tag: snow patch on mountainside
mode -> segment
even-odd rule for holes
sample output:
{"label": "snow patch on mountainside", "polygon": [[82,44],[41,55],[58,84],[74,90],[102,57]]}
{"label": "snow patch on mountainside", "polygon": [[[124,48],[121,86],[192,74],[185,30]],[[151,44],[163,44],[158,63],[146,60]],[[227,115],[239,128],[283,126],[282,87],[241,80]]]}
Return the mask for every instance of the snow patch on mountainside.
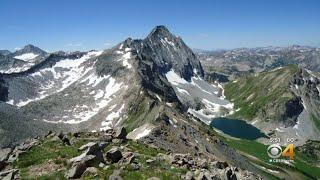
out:
{"label": "snow patch on mountainside", "polygon": [[88,87],[89,86],[96,87],[98,85],[104,80],[110,77],[110,75],[104,76],[98,76],[95,71],[93,74],[92,72],[89,76],[85,77],[82,81],[81,79],[82,84],[83,82],[87,82]]}
{"label": "snow patch on mountainside", "polygon": [[170,71],[166,73],[166,77],[169,82],[173,85],[177,85],[176,86],[180,84],[188,84],[188,82],[184,79],[182,78],[172,70],[170,70]]}
{"label": "snow patch on mountainside", "polygon": [[32,74],[28,75],[28,78],[36,83],[41,83],[41,86],[35,96],[31,97],[33,98],[28,97],[24,99],[17,102],[15,100],[11,101],[9,100],[12,104],[20,107],[25,105],[33,101],[40,100],[48,96],[62,91],[68,87],[72,84],[76,82],[82,77],[88,73],[94,67],[87,68],[82,64],[87,61],[87,60],[102,53],[101,51],[92,51],[78,59],[65,59],[57,62],[53,67],[42,69]]}
{"label": "snow patch on mountainside", "polygon": [[[66,110],[69,114],[65,118],[64,120],[59,122],[61,122],[71,124],[77,124],[82,122],[87,121],[97,114],[102,110],[109,106],[110,106],[110,102],[114,99],[113,95],[117,93],[120,89],[125,88],[125,87],[121,86],[124,84],[121,82],[116,82],[115,78],[109,77],[108,78],[108,83],[105,88],[104,90],[98,90],[98,92],[93,96],[94,98],[95,103],[94,104],[86,105],[79,106],[79,105],[70,110]],[[119,111],[113,112],[106,117],[106,121],[102,122],[102,126],[105,126],[115,118],[119,116],[122,111],[124,107],[124,105],[118,110]]]}
{"label": "snow patch on mountainside", "polygon": [[[188,104],[192,103],[188,110],[188,112],[197,117],[205,123],[210,124],[211,120],[216,117],[224,116],[228,114],[233,112],[233,104],[226,100],[224,94],[223,95],[224,90],[220,84],[214,85],[208,83],[201,78],[196,76],[192,77],[190,82],[181,77],[176,73],[172,70],[166,73],[166,77],[173,87],[179,99],[183,103]],[[222,91],[222,93],[219,97],[219,91]]]}
{"label": "snow patch on mountainside", "polygon": [[9,68],[11,69],[6,69],[0,70],[0,73],[10,74],[11,73],[16,73],[25,71],[31,68],[34,64],[35,63],[27,63],[21,66],[15,67]]}
{"label": "snow patch on mountainside", "polygon": [[127,138],[130,139],[137,140],[149,135],[155,127],[154,126],[154,125],[147,123],[135,129],[127,135]]}
{"label": "snow patch on mountainside", "polygon": [[13,57],[16,59],[24,60],[25,61],[29,61],[34,59],[39,56],[38,54],[30,53],[27,53]]}
{"label": "snow patch on mountainside", "polygon": [[129,61],[131,58],[131,48],[125,48],[125,50],[124,51],[118,50],[120,51],[116,51],[116,54],[120,54],[121,55],[119,59],[116,61],[122,61],[123,65],[124,66],[128,68],[129,69],[133,68],[132,67],[132,66],[129,62]]}
{"label": "snow patch on mountainside", "polygon": [[190,95],[190,93],[188,91],[181,88],[177,87],[177,89],[180,93],[184,93],[188,95]]}
{"label": "snow patch on mountainside", "polygon": [[111,129],[112,128],[112,124],[113,120],[118,119],[119,119],[122,112],[125,106],[125,104],[122,104],[122,105],[117,111],[113,112],[111,112],[101,124],[102,128],[101,126],[100,131],[104,131],[108,129]]}

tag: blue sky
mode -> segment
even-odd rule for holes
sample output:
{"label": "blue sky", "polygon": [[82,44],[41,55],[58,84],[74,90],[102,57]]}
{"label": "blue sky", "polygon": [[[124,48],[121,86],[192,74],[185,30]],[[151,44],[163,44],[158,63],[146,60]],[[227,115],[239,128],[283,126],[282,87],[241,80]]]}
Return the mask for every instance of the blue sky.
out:
{"label": "blue sky", "polygon": [[211,49],[218,49],[244,47],[279,46],[286,46],[295,44],[315,46],[320,46],[320,1],[316,0],[211,0],[204,1],[172,0],[134,0],[109,1],[95,0],[22,0],[0,0],[0,9],[1,24],[0,33],[0,49],[14,50],[27,44],[33,44],[49,51],[64,50],[76,50],[105,49],[129,37],[136,38],[144,38],[155,25],[166,25],[171,32],[182,37],[185,42],[192,48]]}

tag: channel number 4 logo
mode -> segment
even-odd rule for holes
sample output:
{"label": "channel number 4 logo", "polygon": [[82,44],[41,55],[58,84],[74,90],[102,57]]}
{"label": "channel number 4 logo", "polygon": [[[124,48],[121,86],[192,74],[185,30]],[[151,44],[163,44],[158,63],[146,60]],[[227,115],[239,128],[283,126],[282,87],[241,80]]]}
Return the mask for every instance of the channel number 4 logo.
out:
{"label": "channel number 4 logo", "polygon": [[279,158],[281,156],[285,157],[289,157],[292,161],[293,160],[295,155],[294,150],[294,146],[293,144],[289,144],[282,152],[282,150],[281,146],[280,146],[276,144],[273,144],[269,146],[267,150],[268,156],[271,158]]}

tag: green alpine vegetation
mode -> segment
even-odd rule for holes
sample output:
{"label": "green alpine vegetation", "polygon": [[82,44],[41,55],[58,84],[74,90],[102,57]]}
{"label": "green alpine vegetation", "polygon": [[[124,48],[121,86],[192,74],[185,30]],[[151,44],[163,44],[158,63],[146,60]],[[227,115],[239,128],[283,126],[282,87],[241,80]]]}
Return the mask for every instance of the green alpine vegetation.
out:
{"label": "green alpine vegetation", "polygon": [[[91,136],[87,136],[86,133],[82,133],[80,138],[74,138],[70,133],[68,136],[73,142],[72,146],[66,146],[59,140],[55,138],[46,138],[40,141],[39,145],[33,147],[27,152],[20,154],[18,159],[13,162],[12,166],[17,169],[20,170],[22,179],[66,179],[65,174],[71,167],[69,160],[73,157],[80,155],[82,153],[78,149],[95,138]],[[128,140],[125,142],[119,142],[109,143],[104,149],[105,152],[116,146],[125,148],[135,153],[135,157],[132,162],[140,165],[140,170],[133,169],[130,164],[116,164],[106,165],[96,168],[95,172],[86,171],[82,177],[84,179],[95,179],[108,178],[113,172],[113,171],[122,167],[123,169],[120,175],[125,179],[145,179],[156,176],[162,179],[180,179],[181,175],[186,173],[187,169],[178,167],[173,167],[163,159],[156,159],[149,163],[148,160],[153,158],[160,154],[166,152],[160,149],[153,148],[139,142]]]}
{"label": "green alpine vegetation", "polygon": [[225,87],[225,94],[228,99],[232,101],[235,105],[236,112],[231,116],[233,117],[242,119],[247,120],[252,120],[257,117],[262,117],[266,120],[271,119],[279,119],[283,114],[281,113],[285,112],[285,103],[294,98],[294,95],[290,91],[290,81],[294,75],[298,70],[297,66],[292,65],[287,67],[282,68],[271,71],[268,71],[256,74],[246,74],[239,78],[235,81],[228,83]]}

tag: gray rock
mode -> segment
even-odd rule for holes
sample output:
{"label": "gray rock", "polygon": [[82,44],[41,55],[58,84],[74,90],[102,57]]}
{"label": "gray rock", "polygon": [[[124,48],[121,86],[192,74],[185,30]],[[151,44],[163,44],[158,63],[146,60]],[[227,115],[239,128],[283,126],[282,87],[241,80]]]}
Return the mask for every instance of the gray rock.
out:
{"label": "gray rock", "polygon": [[124,152],[123,154],[122,163],[125,164],[130,164],[133,160],[135,156],[133,152]]}
{"label": "gray rock", "polygon": [[39,140],[35,139],[31,139],[24,142],[24,143],[16,147],[16,149],[20,150],[21,151],[26,151],[30,149],[34,146],[38,145],[39,144]]}
{"label": "gray rock", "polygon": [[111,149],[107,152],[106,157],[107,159],[111,160],[112,163],[116,163],[123,157],[121,151],[116,147]]}
{"label": "gray rock", "polygon": [[90,174],[94,177],[98,175],[99,170],[95,167],[90,167],[86,168],[86,169],[84,173],[85,174]]}
{"label": "gray rock", "polygon": [[46,138],[51,137],[52,137],[56,134],[54,133],[53,133],[50,129],[47,134],[45,136]]}
{"label": "gray rock", "polygon": [[115,129],[114,137],[118,139],[126,139],[127,133],[126,129],[123,127],[120,128],[116,130]]}
{"label": "gray rock", "polygon": [[122,177],[120,176],[121,172],[121,170],[114,170],[112,174],[109,176],[109,180],[122,180]]}
{"label": "gray rock", "polygon": [[201,171],[197,177],[194,179],[199,180],[211,180],[212,179],[211,176],[210,172],[207,170],[202,171],[204,170],[201,170]]}
{"label": "gray rock", "polygon": [[107,165],[103,163],[99,163],[99,168],[103,168]]}
{"label": "gray rock", "polygon": [[211,180],[212,179],[209,171],[205,171],[204,174],[205,179]]}
{"label": "gray rock", "polygon": [[10,180],[14,179],[16,174],[17,174],[18,170],[16,169],[11,169],[11,170],[0,172],[0,179],[5,180]]}
{"label": "gray rock", "polygon": [[60,138],[57,136],[53,136],[50,141],[56,142],[60,141]]}
{"label": "gray rock", "polygon": [[79,138],[81,136],[79,132],[76,132],[72,134],[74,136],[72,137]]}
{"label": "gray rock", "polygon": [[10,163],[11,163],[17,160],[20,154],[24,153],[26,151],[22,151],[16,148],[14,150],[10,155],[7,161]]}
{"label": "gray rock", "polygon": [[77,157],[71,159],[70,161],[72,162],[81,160],[81,158],[85,157],[87,155],[95,155],[98,159],[99,161],[104,163],[105,162],[102,151],[100,147],[97,142],[90,142],[80,147],[79,150],[84,151],[82,150],[87,150],[84,153]]}
{"label": "gray rock", "polygon": [[232,174],[230,178],[230,180],[237,180],[237,178],[236,174]]}
{"label": "gray rock", "polygon": [[4,149],[0,149],[0,170],[1,170],[6,166],[7,162],[6,162],[8,159],[12,151],[12,149],[10,148],[6,148]]}
{"label": "gray rock", "polygon": [[101,142],[102,141],[107,142],[111,142],[112,140],[112,134],[110,133],[106,133],[104,134],[100,137]]}
{"label": "gray rock", "polygon": [[80,159],[80,158],[76,160],[69,171],[67,172],[66,177],[70,179],[76,178],[80,178],[81,176],[87,168],[88,167],[93,167],[98,166],[98,162],[99,162],[96,156],[92,155],[86,155]]}
{"label": "gray rock", "polygon": [[196,180],[209,180],[207,179],[206,178],[203,172],[200,172],[198,176],[197,175]]}
{"label": "gray rock", "polygon": [[106,142],[100,142],[99,145],[100,149],[102,150],[110,143]]}
{"label": "gray rock", "polygon": [[149,164],[154,162],[156,160],[152,159],[148,159],[147,161],[146,159],[146,163],[150,163]]}
{"label": "gray rock", "polygon": [[14,179],[14,172],[11,172],[4,177],[3,178],[2,180],[10,180]]}
{"label": "gray rock", "polygon": [[121,139],[112,139],[111,142],[115,144],[120,144],[124,141]]}
{"label": "gray rock", "polygon": [[71,145],[71,143],[68,137],[61,132],[57,135],[52,137],[51,141],[55,141],[56,142],[60,141],[65,145]]}
{"label": "gray rock", "polygon": [[69,138],[66,136],[65,136],[60,140],[62,141],[64,145],[66,145],[70,146],[71,144]]}
{"label": "gray rock", "polygon": [[226,171],[226,176],[228,180],[237,180],[236,173],[235,175],[229,167]]}
{"label": "gray rock", "polygon": [[86,169],[87,168],[85,164],[83,163],[80,163],[73,165],[71,169],[70,169],[66,175],[67,178],[70,179],[76,178],[80,178],[83,173]]}
{"label": "gray rock", "polygon": [[141,165],[138,163],[134,162],[130,164],[131,168],[134,170],[139,170]]}
{"label": "gray rock", "polygon": [[228,167],[229,166],[227,162],[225,162],[217,161],[215,165],[216,165],[216,167],[220,169],[224,169]]}
{"label": "gray rock", "polygon": [[63,132],[61,132],[56,136],[60,137],[58,138],[61,139],[61,141],[64,136],[65,136]]}
{"label": "gray rock", "polygon": [[194,175],[194,173],[190,171],[188,171],[185,176],[185,179],[188,180],[195,180]]}

